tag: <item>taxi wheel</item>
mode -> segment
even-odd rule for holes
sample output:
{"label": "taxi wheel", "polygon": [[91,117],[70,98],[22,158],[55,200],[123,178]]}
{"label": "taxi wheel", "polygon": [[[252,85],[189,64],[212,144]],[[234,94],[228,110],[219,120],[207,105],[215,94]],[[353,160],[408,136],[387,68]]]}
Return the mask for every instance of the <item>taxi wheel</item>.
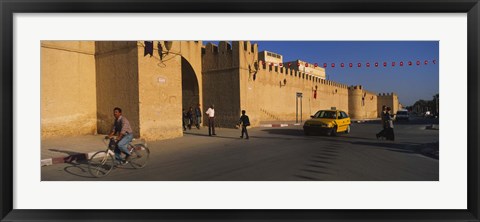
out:
{"label": "taxi wheel", "polygon": [[336,136],[337,134],[337,126],[334,126],[331,131],[330,134],[330,136]]}
{"label": "taxi wheel", "polygon": [[347,130],[344,132],[347,134],[349,134],[351,129],[349,124],[347,127]]}

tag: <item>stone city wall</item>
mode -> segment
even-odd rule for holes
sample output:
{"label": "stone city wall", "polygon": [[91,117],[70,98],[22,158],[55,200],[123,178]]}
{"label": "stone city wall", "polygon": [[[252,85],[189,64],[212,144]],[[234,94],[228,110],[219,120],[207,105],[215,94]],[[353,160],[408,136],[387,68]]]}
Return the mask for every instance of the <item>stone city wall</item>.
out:
{"label": "stone city wall", "polygon": [[348,96],[349,103],[349,114],[351,118],[358,119],[372,119],[378,117],[377,108],[378,104],[376,93],[365,90],[361,85],[355,86],[349,86],[349,98]]}
{"label": "stone city wall", "polygon": [[96,133],[97,128],[96,93],[95,56],[94,58],[95,49],[93,41],[41,41],[41,135],[42,139],[53,137],[77,135],[86,135]]}
{"label": "stone city wall", "polygon": [[[287,121],[306,120],[317,111],[321,109],[331,109],[332,107],[348,112],[348,86],[343,84],[318,78],[311,75],[294,70],[282,67],[268,66],[261,65],[259,71],[255,80],[251,79],[247,83],[252,89],[248,91],[254,96],[254,101],[245,102],[254,107],[256,103],[259,111],[258,121],[273,121],[278,120]],[[302,99],[296,97],[297,93],[302,93]]]}
{"label": "stone city wall", "polygon": [[139,77],[138,50],[136,41],[95,41],[96,55],[96,73],[97,79],[96,83],[97,99],[97,125],[99,134],[107,134],[111,132],[114,121],[113,110],[116,106],[122,109],[122,114],[129,120],[135,137],[140,136],[139,113],[139,108],[138,104],[139,98]]}
{"label": "stone city wall", "polygon": [[[201,85],[201,61],[200,56],[202,43],[191,41],[173,41],[172,48],[167,53],[164,41],[154,41],[154,52],[153,56],[148,55],[144,56],[144,42],[142,41],[137,43],[138,51],[139,93],[139,112],[140,134],[141,137],[148,140],[155,140],[179,137],[183,135],[181,114],[183,108],[189,104],[189,106],[201,103],[201,89],[198,88],[197,79]],[[182,77],[186,72],[190,75],[188,79],[191,83],[182,90]],[[160,43],[160,49],[164,51],[160,59],[159,46]]]}
{"label": "stone city wall", "polygon": [[[110,132],[114,120],[113,107],[122,107],[124,116],[130,120],[135,137],[139,136],[149,140],[172,138],[182,136],[182,108],[194,107],[200,102],[203,115],[203,126],[207,121],[205,112],[211,104],[215,104],[216,118],[216,125],[222,127],[233,127],[237,122],[243,108],[251,118],[252,127],[264,121],[304,121],[320,109],[329,109],[333,107],[347,112],[353,118],[378,118],[382,104],[392,107],[395,113],[398,109],[398,96],[394,94],[378,94],[368,91],[359,86],[351,86],[327,80],[290,68],[260,64],[258,58],[258,45],[252,44],[248,41],[220,42],[218,46],[209,43],[204,47],[201,41],[173,41],[171,49],[166,50],[166,41],[153,41],[153,55],[145,55],[145,41],[42,41],[42,114],[42,139],[54,136],[70,136],[99,133],[106,134]],[[297,93],[302,93],[302,99],[296,97]]]}
{"label": "stone city wall", "polygon": [[210,43],[206,45],[202,57],[202,63],[203,69],[202,73],[203,77],[203,99],[204,103],[203,110],[204,124],[206,124],[207,118],[205,112],[212,103],[215,106],[216,126],[225,127],[233,127],[239,118],[240,108],[240,94],[239,65],[239,47],[232,47],[228,42],[220,42],[221,43],[217,46]]}
{"label": "stone city wall", "polygon": [[398,112],[399,106],[398,95],[394,93],[380,93],[377,95],[378,101],[378,107],[377,105],[378,112],[378,116],[380,117],[382,109],[382,105],[385,105],[392,108],[392,110],[391,114],[396,114],[397,110]]}

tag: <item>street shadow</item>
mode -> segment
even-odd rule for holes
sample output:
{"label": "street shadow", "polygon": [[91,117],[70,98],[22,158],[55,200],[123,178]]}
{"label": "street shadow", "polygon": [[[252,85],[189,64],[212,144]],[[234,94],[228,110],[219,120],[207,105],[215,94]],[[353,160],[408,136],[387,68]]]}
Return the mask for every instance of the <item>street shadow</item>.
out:
{"label": "street shadow", "polygon": [[[220,138],[231,139],[236,139],[241,140],[240,135],[236,136],[222,136],[218,134],[213,136],[208,136],[210,135],[202,133],[198,133],[186,132],[184,130],[184,134],[195,136],[204,137]],[[298,140],[298,138],[283,138],[275,137],[259,136],[253,135],[255,136],[249,135],[250,139],[263,139],[282,140]],[[296,131],[293,129],[290,129],[291,130],[293,131],[289,132],[282,132],[282,130],[273,130],[274,132],[273,131],[274,134],[285,135],[292,135],[292,134],[289,133]],[[302,136],[305,138],[303,139],[307,140],[307,138],[303,136],[303,132],[304,131],[300,131],[300,134],[299,132],[298,136]],[[268,133],[268,129],[263,131],[267,131]],[[289,130],[289,129],[285,129],[285,130]],[[293,136],[297,136],[295,135],[293,135]]]}
{"label": "street shadow", "polygon": [[298,175],[294,175],[294,177],[299,178],[301,180],[316,181],[324,181],[323,179],[319,179],[308,176],[300,175],[296,174]]}
{"label": "street shadow", "polygon": [[47,149],[50,151],[54,152],[63,153],[69,155],[69,156],[74,155],[80,154],[79,152],[67,150],[57,149]]}
{"label": "street shadow", "polygon": [[[64,163],[69,165],[62,169],[64,172],[74,176],[85,178],[98,178],[91,175],[88,168],[89,167],[88,162],[88,160],[77,160],[73,162]],[[136,170],[129,164],[125,165],[116,165],[112,170],[108,176],[113,173],[113,171],[121,169],[124,170]]]}
{"label": "street shadow", "polygon": [[382,148],[386,148],[386,150],[394,152],[413,154],[420,154],[430,158],[439,159],[439,146],[438,142],[430,143],[406,143],[384,142],[378,142],[380,143],[356,141],[358,142],[351,142],[351,144],[356,145],[374,146]]}
{"label": "street shadow", "polygon": [[[439,123],[439,119],[427,118],[414,118],[416,119],[404,120],[396,120],[394,121],[394,125],[420,125],[437,124]],[[375,120],[371,121],[367,121],[359,123],[353,123],[355,124],[374,125],[381,125],[381,120]]]}
{"label": "street shadow", "polygon": [[88,161],[86,160],[82,161],[81,161],[66,163],[70,166],[67,166],[63,169],[64,171],[65,172],[72,175],[84,178],[96,178],[89,173],[88,168]]}
{"label": "street shadow", "polygon": [[216,138],[233,139],[242,139],[238,136],[239,137],[222,136],[218,135],[218,134],[210,136],[207,134],[196,133],[184,132],[184,134],[192,135],[194,136],[205,137]]}
{"label": "street shadow", "polygon": [[317,132],[313,132],[306,136],[303,130],[304,129],[294,129],[288,128],[286,129],[280,128],[276,129],[265,129],[261,131],[267,132],[270,134],[284,135],[301,137],[306,139],[309,138],[342,138],[340,139],[347,138],[356,139],[369,140],[373,140],[373,138],[358,137],[352,136],[349,134],[343,133],[339,133],[335,136],[329,136],[323,133]]}
{"label": "street shadow", "polygon": [[299,129],[283,128],[274,128],[270,129],[264,129],[260,131],[268,132],[270,134],[284,135],[295,136],[302,136],[303,138],[304,134],[303,129]]}

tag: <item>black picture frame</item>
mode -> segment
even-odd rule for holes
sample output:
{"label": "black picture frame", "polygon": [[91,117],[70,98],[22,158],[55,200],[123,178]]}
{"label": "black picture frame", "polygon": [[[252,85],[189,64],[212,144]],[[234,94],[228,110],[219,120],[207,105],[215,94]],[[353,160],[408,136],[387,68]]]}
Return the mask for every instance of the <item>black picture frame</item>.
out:
{"label": "black picture frame", "polygon": [[[0,178],[1,182],[0,205],[0,221],[170,221],[299,221],[303,220],[318,221],[479,221],[479,159],[478,144],[480,138],[478,134],[479,118],[479,62],[479,20],[480,9],[479,0],[381,0],[306,0],[299,2],[291,0],[261,0],[257,1],[239,0],[228,1],[212,0],[147,0],[143,1],[125,0],[101,0],[85,1],[47,0],[0,0],[1,20],[1,36],[0,47],[2,51],[0,64],[1,72],[1,132],[0,136],[1,152]],[[83,13],[170,13],[174,12],[213,13],[320,13],[467,13],[468,37],[468,122],[468,135],[468,202],[466,210],[272,210],[109,210],[31,210],[13,209],[13,129],[13,118],[15,114],[13,108],[13,13]]]}

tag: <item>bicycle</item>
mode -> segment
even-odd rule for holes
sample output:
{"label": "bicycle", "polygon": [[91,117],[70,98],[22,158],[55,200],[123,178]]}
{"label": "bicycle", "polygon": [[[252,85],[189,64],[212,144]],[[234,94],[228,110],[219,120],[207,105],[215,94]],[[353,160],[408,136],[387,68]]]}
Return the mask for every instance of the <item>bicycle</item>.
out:
{"label": "bicycle", "polygon": [[[117,165],[121,165],[115,160],[115,154],[114,152],[115,146],[109,146],[111,140],[115,140],[112,138],[103,138],[103,142],[106,144],[107,148],[103,151],[99,151],[92,155],[88,162],[88,169],[91,175],[98,178],[108,175]],[[128,145],[129,154],[131,155],[129,162],[132,167],[136,169],[144,168],[148,162],[150,151],[146,145],[142,144],[133,144],[134,138]]]}

